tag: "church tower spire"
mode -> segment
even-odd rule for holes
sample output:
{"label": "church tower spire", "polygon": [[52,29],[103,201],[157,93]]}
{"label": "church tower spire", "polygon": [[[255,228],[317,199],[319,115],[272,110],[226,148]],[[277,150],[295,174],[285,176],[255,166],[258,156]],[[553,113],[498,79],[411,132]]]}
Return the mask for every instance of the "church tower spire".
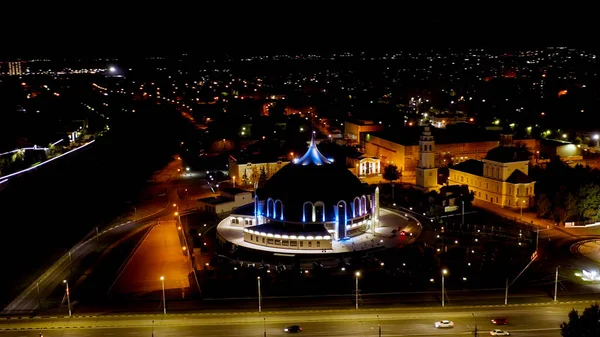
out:
{"label": "church tower spire", "polygon": [[438,185],[437,180],[438,170],[435,164],[435,142],[429,126],[426,126],[419,140],[419,161],[416,170],[416,185],[426,190],[437,189]]}

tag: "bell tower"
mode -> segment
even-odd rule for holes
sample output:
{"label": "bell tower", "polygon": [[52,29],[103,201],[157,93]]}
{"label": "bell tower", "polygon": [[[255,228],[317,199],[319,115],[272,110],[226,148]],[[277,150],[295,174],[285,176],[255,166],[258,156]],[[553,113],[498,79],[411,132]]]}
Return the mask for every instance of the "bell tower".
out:
{"label": "bell tower", "polygon": [[437,189],[438,185],[437,181],[438,177],[438,170],[435,164],[435,142],[429,126],[426,126],[419,140],[419,161],[416,170],[416,184],[417,186],[427,190],[433,189]]}

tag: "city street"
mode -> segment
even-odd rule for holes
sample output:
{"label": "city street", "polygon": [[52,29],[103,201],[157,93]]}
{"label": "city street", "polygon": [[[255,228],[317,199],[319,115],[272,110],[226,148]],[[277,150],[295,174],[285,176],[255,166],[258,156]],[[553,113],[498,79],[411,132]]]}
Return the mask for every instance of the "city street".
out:
{"label": "city street", "polygon": [[[97,249],[99,244],[108,246],[110,248],[126,236],[149,223],[168,215],[172,215],[173,211],[170,205],[173,201],[177,201],[177,194],[172,189],[168,189],[168,196],[162,197],[163,201],[150,200],[134,209],[133,219],[127,220],[123,219],[121,223],[114,224],[104,229],[99,229],[97,237],[95,231],[90,232],[85,238],[57,261],[32,283],[0,313],[4,315],[10,315],[27,314],[39,308],[39,304],[59,287],[64,287],[63,280],[69,280],[73,292],[73,287],[81,275],[74,275],[73,273],[82,261]],[[153,196],[157,198],[156,193],[169,187],[171,176],[177,174],[177,169],[181,167],[181,162],[176,160],[172,162],[162,170],[155,173],[153,180],[158,184],[149,189]]]}
{"label": "city street", "polygon": [[[379,325],[381,326],[381,336],[423,336],[466,335],[471,334],[476,324],[481,335],[488,335],[490,330],[497,328],[507,329],[514,336],[560,336],[559,324],[566,320],[570,308],[583,309],[588,303],[548,304],[540,305],[527,305],[507,307],[462,307],[458,308],[412,309],[328,310],[251,313],[151,315],[95,316],[67,318],[38,318],[0,321],[0,329],[3,336],[35,336],[43,330],[44,336],[111,336],[141,335],[168,336],[262,336],[266,327],[266,336],[276,336],[285,335],[283,328],[298,323],[303,329],[302,335],[311,336],[377,336]],[[443,319],[452,320],[455,324],[454,328],[444,329],[435,329],[433,323]],[[490,320],[497,317],[504,317],[508,319],[508,324],[500,327],[493,325]]]}
{"label": "city street", "polygon": [[191,271],[187,253],[182,252],[182,246],[178,234],[178,230],[174,220],[169,221],[161,221],[151,229],[149,233],[129,261],[111,291],[119,294],[148,293],[161,290],[161,283],[160,276],[164,277],[164,289],[179,289],[183,298],[190,287],[188,275]]}

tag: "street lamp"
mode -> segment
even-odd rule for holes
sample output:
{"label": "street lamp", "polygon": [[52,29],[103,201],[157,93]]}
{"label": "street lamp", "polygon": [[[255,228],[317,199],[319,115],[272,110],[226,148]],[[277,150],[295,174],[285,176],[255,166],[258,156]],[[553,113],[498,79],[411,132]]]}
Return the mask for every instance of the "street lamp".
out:
{"label": "street lamp", "polygon": [[554,302],[558,301],[557,300],[557,291],[559,271],[559,266],[557,266],[556,269],[555,279],[554,296]]}
{"label": "street lamp", "polygon": [[442,280],[442,300],[441,302],[443,308],[445,305],[445,276],[448,272],[447,269],[443,269],[442,272],[441,280]]}
{"label": "street lamp", "polygon": [[473,333],[474,337],[477,337],[478,336],[478,332],[477,321],[475,316],[473,312],[472,315],[474,319],[475,323],[474,333],[473,331]]}
{"label": "street lamp", "polygon": [[356,278],[356,282],[355,297],[355,307],[358,311],[359,306],[359,302],[358,304],[359,298],[359,278],[361,274],[358,270],[355,274]]}
{"label": "street lamp", "polygon": [[63,282],[66,286],[66,293],[68,305],[69,318],[70,317],[72,316],[71,304],[70,299],[70,294],[68,282],[67,280],[63,280]]}
{"label": "street lamp", "polygon": [[523,209],[524,204],[525,206],[526,201],[524,200],[522,200],[520,210],[520,218],[522,221]]}
{"label": "street lamp", "polygon": [[261,280],[260,276],[257,277],[258,289],[258,311],[261,312],[262,312],[262,306],[261,289],[261,284],[260,280]]}
{"label": "street lamp", "polygon": [[162,287],[162,291],[163,305],[163,313],[166,314],[166,300],[165,293],[164,276],[160,276],[161,283]]}

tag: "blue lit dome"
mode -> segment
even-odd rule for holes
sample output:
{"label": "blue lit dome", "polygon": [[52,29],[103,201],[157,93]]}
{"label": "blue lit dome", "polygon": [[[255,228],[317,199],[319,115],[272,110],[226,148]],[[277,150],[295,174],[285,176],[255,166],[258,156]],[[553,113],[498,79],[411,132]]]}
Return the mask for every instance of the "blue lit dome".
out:
{"label": "blue lit dome", "polygon": [[341,218],[348,221],[352,219],[363,218],[370,215],[372,207],[372,195],[356,176],[349,171],[343,163],[335,163],[321,154],[317,147],[313,135],[306,153],[300,158],[282,168],[265,183],[264,187],[257,190],[256,211],[258,215],[265,217],[271,222],[317,223],[336,222]]}

